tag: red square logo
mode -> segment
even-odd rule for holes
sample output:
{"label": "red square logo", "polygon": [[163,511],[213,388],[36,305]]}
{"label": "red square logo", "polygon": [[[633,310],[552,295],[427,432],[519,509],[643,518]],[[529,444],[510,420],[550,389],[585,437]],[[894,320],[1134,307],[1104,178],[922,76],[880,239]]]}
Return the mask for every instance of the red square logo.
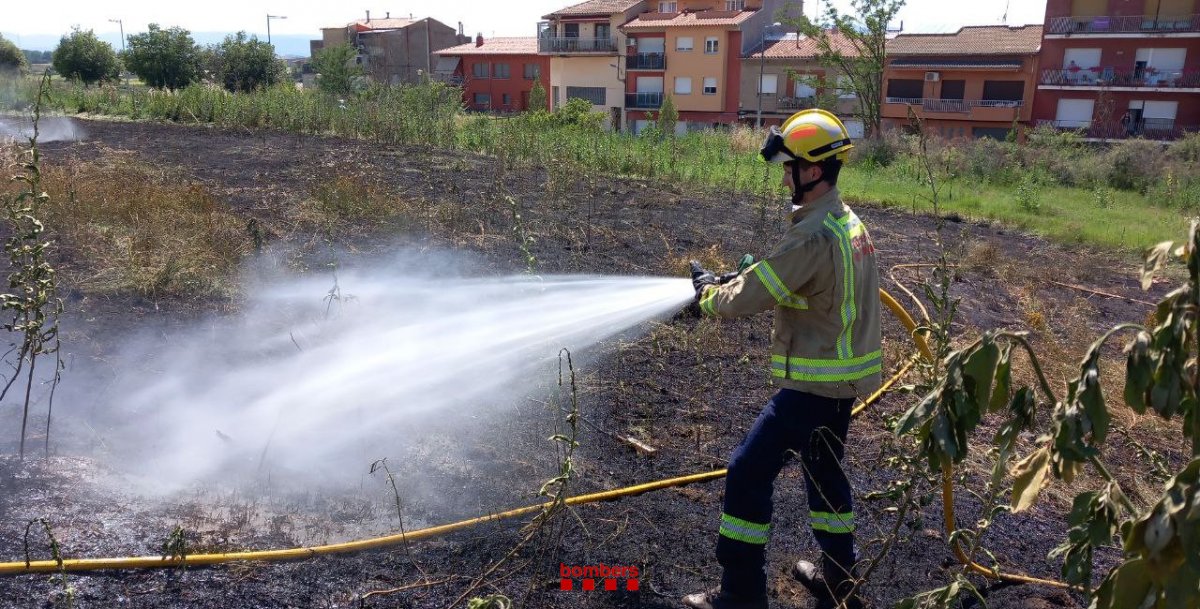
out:
{"label": "red square logo", "polygon": [[560,579],[560,590],[572,590],[573,586],[573,581],[570,579]]}
{"label": "red square logo", "polygon": [[639,591],[639,579],[628,579],[626,585],[627,591]]}
{"label": "red square logo", "polygon": [[606,579],[604,585],[606,591],[615,591],[617,588],[617,579]]}
{"label": "red square logo", "polygon": [[591,591],[595,589],[595,579],[582,579],[582,589],[586,591]]}

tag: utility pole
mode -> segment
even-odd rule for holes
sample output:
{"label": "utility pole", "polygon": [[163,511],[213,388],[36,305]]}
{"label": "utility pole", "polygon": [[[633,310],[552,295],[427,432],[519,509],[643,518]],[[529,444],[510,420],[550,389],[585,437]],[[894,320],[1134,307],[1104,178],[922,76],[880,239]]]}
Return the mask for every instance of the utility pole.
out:
{"label": "utility pole", "polygon": [[270,31],[271,24],[271,20],[277,19],[282,20],[288,18],[285,16],[280,16],[268,14],[266,15],[267,21],[267,28],[268,44],[271,44],[271,29]]}
{"label": "utility pole", "polygon": [[[123,20],[119,19],[109,19],[109,23],[117,23],[119,26],[121,41],[121,45],[122,55],[124,55],[126,51],[126,43],[125,36],[123,32]],[[126,88],[129,89],[129,78],[127,70],[121,70],[125,73],[126,79]]]}
{"label": "utility pole", "polygon": [[[762,109],[763,85],[763,80],[765,68],[766,41],[769,32],[781,26],[781,23],[776,22],[764,28],[761,35],[760,52],[760,69],[759,80],[757,84],[757,116],[756,125],[760,130],[763,125]],[[778,82],[776,86],[778,88]]]}

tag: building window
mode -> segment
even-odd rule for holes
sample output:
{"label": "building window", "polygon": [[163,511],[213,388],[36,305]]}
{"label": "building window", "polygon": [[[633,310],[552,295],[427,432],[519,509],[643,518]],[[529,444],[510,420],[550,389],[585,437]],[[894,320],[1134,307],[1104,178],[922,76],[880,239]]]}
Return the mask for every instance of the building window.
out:
{"label": "building window", "polygon": [[703,84],[703,95],[717,95],[717,78],[713,77],[705,77]]}
{"label": "building window", "polygon": [[602,106],[606,105],[606,88],[602,87],[574,87],[568,86],[566,89],[566,100],[577,99],[582,99],[588,101],[595,106]]}
{"label": "building window", "polygon": [[511,105],[511,99],[509,94],[505,93],[506,94],[502,94],[502,104],[505,108]]}
{"label": "building window", "polygon": [[975,139],[982,139],[986,138],[1001,141],[1007,140],[1011,129],[1006,127],[972,127],[972,137]]}
{"label": "building window", "polygon": [[691,37],[678,37],[677,40],[676,51],[692,51],[694,46],[694,39]]}
{"label": "building window", "polygon": [[552,86],[552,109],[556,109],[560,107],[560,88],[557,86]]}
{"label": "building window", "polygon": [[916,79],[889,79],[887,85],[886,96],[889,103],[905,103],[905,100],[919,100],[923,98],[924,94],[924,81]]}
{"label": "building window", "polygon": [[843,75],[838,78],[837,84],[838,86],[838,97],[841,99],[852,99],[858,97],[852,81],[848,76]]}
{"label": "building window", "polygon": [[705,41],[705,54],[717,54],[719,51],[719,39],[716,37],[707,37]]}
{"label": "building window", "polygon": [[676,77],[675,80],[674,92],[678,95],[689,95],[692,91],[692,79],[689,77]]}
{"label": "building window", "polygon": [[943,80],[941,87],[941,94],[940,98],[943,100],[965,100],[965,80]]}
{"label": "building window", "polygon": [[489,109],[491,104],[491,98],[489,93],[474,93],[474,105],[483,109]]}
{"label": "building window", "polygon": [[765,74],[761,76],[761,80],[759,88],[759,95],[776,95],[778,92],[778,75],[772,74]]}
{"label": "building window", "polygon": [[601,40],[609,39],[611,36],[611,28],[610,24],[597,24],[595,27],[595,38]]}
{"label": "building window", "polygon": [[568,23],[564,25],[564,37],[569,38],[579,38],[579,23]]}
{"label": "building window", "polygon": [[725,5],[725,11],[741,11],[745,9],[745,0],[726,0]]}
{"label": "building window", "polygon": [[999,81],[985,80],[983,90],[983,100],[1010,101],[1023,101],[1025,90],[1025,81]]}
{"label": "building window", "polygon": [[494,64],[494,78],[499,79],[510,79],[510,64],[504,63]]}
{"label": "building window", "polygon": [[660,13],[674,13],[678,12],[678,5],[677,1],[671,0],[665,0],[658,3]]}
{"label": "building window", "polygon": [[486,62],[479,62],[474,64],[473,63],[472,72],[473,77],[477,79],[487,79],[490,75],[490,64]]}
{"label": "building window", "polygon": [[527,80],[536,80],[540,78],[541,74],[540,64],[524,64],[524,78]]}

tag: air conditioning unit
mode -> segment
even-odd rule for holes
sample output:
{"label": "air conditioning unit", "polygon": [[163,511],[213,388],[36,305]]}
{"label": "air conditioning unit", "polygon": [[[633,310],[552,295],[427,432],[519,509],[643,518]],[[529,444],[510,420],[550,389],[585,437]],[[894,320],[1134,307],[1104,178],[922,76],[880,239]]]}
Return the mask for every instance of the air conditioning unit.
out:
{"label": "air conditioning unit", "polygon": [[924,81],[929,82],[938,82],[940,79],[940,72],[926,72]]}
{"label": "air conditioning unit", "polygon": [[638,46],[638,39],[633,37],[629,37],[628,39],[627,37],[627,43],[628,47],[635,48]]}

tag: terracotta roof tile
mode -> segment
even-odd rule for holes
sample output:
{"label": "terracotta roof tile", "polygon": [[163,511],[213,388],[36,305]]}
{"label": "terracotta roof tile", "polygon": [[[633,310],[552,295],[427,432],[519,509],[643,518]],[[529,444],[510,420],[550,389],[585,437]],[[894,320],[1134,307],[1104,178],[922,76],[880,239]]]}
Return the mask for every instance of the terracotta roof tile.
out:
{"label": "terracotta roof tile", "polygon": [[723,26],[739,25],[757,12],[756,10],[745,10],[743,11],[715,11],[685,12],[677,14],[649,13],[644,13],[623,26],[622,30],[655,30],[667,28],[690,27]]}
{"label": "terracotta roof tile", "polygon": [[593,15],[610,15],[622,12],[640,3],[642,0],[587,0],[587,1],[561,9],[543,17],[543,19],[550,19],[556,17]]}
{"label": "terracotta roof tile", "polygon": [[534,37],[519,37],[485,39],[483,46],[477,47],[475,41],[434,52],[434,54],[444,56],[479,55],[538,55],[538,39]]}
{"label": "terracotta roof tile", "polygon": [[1040,51],[1043,29],[1042,25],[1027,25],[1018,27],[1000,26],[973,26],[965,27],[952,34],[901,34],[890,41],[887,48],[889,56],[912,56],[967,55],[971,56],[992,55],[1033,55]]}
{"label": "terracotta roof tile", "polygon": [[[820,52],[817,40],[809,37],[791,34],[780,40],[767,40],[765,47],[765,59],[814,59]],[[851,41],[835,31],[831,31],[830,36],[832,47],[847,57],[858,57],[858,51]],[[763,46],[758,45],[745,58],[758,59],[763,56]]]}

